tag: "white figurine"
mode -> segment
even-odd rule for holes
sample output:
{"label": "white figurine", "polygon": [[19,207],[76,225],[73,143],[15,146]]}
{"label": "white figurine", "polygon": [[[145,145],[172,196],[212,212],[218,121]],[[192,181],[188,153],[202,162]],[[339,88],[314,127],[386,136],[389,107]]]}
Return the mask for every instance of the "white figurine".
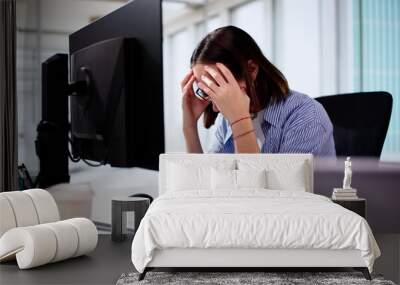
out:
{"label": "white figurine", "polygon": [[352,167],[351,158],[349,157],[348,156],[345,162],[345,167],[343,183],[343,189],[353,189],[351,188],[352,172]]}

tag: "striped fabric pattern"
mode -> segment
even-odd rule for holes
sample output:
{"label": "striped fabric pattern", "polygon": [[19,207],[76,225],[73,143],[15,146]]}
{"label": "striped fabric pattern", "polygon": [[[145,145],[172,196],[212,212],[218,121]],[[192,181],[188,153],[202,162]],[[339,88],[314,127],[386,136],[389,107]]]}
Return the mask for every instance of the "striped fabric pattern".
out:
{"label": "striped fabric pattern", "polygon": [[[290,95],[285,100],[275,104],[269,105],[264,112],[264,119],[261,124],[265,139],[261,149],[261,153],[311,153],[315,155],[326,156],[333,156],[336,154],[333,136],[333,126],[327,114],[322,105],[310,97],[295,91],[291,91]],[[234,153],[235,149],[232,135],[232,131],[227,120],[220,114],[216,121],[217,127],[215,136],[215,140],[209,152],[216,153]]]}

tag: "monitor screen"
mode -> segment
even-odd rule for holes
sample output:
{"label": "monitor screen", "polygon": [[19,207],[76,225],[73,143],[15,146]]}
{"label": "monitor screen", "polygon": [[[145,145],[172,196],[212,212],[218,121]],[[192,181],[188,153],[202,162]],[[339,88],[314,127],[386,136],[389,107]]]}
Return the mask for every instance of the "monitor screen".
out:
{"label": "monitor screen", "polygon": [[74,156],[122,167],[131,167],[135,166],[152,169],[158,169],[158,155],[164,152],[164,129],[162,67],[162,21],[161,0],[135,0],[89,25],[70,35],[70,81],[75,82],[86,82],[86,88],[70,96],[71,120],[71,134]]}

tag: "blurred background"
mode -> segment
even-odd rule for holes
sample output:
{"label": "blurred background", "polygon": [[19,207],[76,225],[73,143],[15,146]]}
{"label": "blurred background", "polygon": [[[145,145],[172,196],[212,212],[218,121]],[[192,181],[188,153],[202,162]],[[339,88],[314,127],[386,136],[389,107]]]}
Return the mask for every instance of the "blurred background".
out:
{"label": "blurred background", "polygon": [[[194,0],[163,0],[164,56],[164,102],[166,151],[185,151],[182,129],[181,97],[179,83],[189,68],[189,58],[195,46],[208,32],[225,25],[235,25],[247,31],[257,41],[267,58],[275,64],[286,76],[292,89],[314,97],[360,91],[386,91],[392,94],[394,100],[392,116],[381,159],[400,162],[400,1],[395,0]],[[34,142],[36,135],[36,127],[41,118],[41,63],[55,53],[68,53],[68,35],[91,22],[124,5],[128,1],[112,0],[17,0],[17,89],[18,97],[19,163],[25,163],[31,173],[37,173],[39,164],[35,153]],[[204,145],[209,144],[214,129],[205,130],[199,121],[201,139]]]}
{"label": "blurred background", "polygon": [[[398,186],[400,154],[400,0],[163,0],[163,45],[165,138],[166,152],[185,152],[185,146],[182,130],[181,96],[179,83],[189,68],[189,59],[197,43],[209,32],[221,26],[234,25],[246,30],[257,42],[268,59],[278,67],[287,78],[291,89],[316,97],[353,92],[376,91],[388,91],[393,97],[393,109],[381,160],[398,163],[354,162],[355,182],[361,197],[368,198],[368,216],[383,255],[376,263],[375,270],[396,282],[400,279],[399,234],[398,228],[390,228],[376,232],[376,225],[386,224],[398,215]],[[34,178],[39,172],[39,161],[35,152],[36,127],[41,118],[41,63],[56,53],[68,53],[68,35],[127,3],[121,0],[17,0],[17,86],[18,108],[18,164],[24,163]],[[89,217],[106,231],[110,231],[112,197],[143,193],[158,197],[158,172],[139,168],[118,168],[108,165],[95,168],[80,162],[69,163],[71,182],[52,186],[50,190],[58,203],[63,219],[78,216]],[[329,194],[333,187],[340,185],[343,177],[343,162],[340,158],[332,163],[320,163],[317,168],[315,189]],[[205,130],[200,119],[199,126],[202,143],[205,149],[213,136],[214,129]],[[127,218],[129,226],[133,227],[134,219],[131,214]]]}

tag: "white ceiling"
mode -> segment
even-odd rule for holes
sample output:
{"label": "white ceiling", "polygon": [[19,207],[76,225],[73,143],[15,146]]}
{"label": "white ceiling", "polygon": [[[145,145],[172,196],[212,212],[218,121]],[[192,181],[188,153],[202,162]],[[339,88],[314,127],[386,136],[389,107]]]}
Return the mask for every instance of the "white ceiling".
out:
{"label": "white ceiling", "polygon": [[[179,17],[192,9],[197,9],[205,5],[209,2],[214,1],[219,1],[217,0],[162,0],[163,16],[163,23],[167,23],[174,19],[174,18]],[[78,2],[97,2],[107,4],[116,4],[118,8],[120,4],[122,5],[132,0],[71,0]],[[97,9],[95,14],[95,10],[93,16],[103,16],[97,14]],[[27,0],[16,0],[22,3]]]}
{"label": "white ceiling", "polygon": [[[163,0],[162,6],[163,8],[163,18],[164,22],[168,22],[174,18],[179,16],[183,14],[189,10],[192,9],[198,8],[206,4],[209,0]],[[129,0],[89,0],[90,1],[108,2],[112,2],[117,3],[115,2],[125,3],[131,1]],[[76,1],[83,1],[83,0],[73,0]],[[84,1],[89,1],[85,0]]]}
{"label": "white ceiling", "polygon": [[189,11],[189,10],[199,8],[205,5],[210,1],[208,0],[163,0],[163,19],[164,23],[167,23],[173,19],[182,15]]}

